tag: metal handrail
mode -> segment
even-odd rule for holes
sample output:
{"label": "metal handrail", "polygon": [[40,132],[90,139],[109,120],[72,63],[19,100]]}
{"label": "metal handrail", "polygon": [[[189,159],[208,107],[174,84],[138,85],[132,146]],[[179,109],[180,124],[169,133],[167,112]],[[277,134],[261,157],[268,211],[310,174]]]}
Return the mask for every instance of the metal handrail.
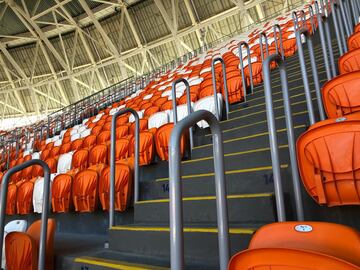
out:
{"label": "metal handrail", "polygon": [[[10,178],[13,174],[22,170],[30,166],[37,165],[42,166],[44,173],[43,196],[43,201],[41,219],[41,228],[39,248],[38,263],[38,270],[45,270],[46,249],[46,245],[48,221],[48,217],[50,206],[50,170],[48,166],[44,161],[38,159],[34,159],[28,161],[9,169],[2,179],[0,195],[0,246],[3,246],[4,231],[6,210],[6,203],[7,199],[8,183]],[[0,251],[0,262],[2,258],[2,253]]]}
{"label": "metal handrail", "polygon": [[318,22],[318,26],[320,38],[320,43],[321,45],[324,62],[327,79],[327,80],[331,80],[332,76],[328,57],[326,39],[325,41],[324,23],[325,17],[324,19],[323,13],[320,12],[319,5],[318,1],[316,0],[314,3],[315,7],[316,17]]}
{"label": "metal handrail", "polygon": [[270,55],[269,54],[269,51],[267,35],[266,36],[265,32],[261,32],[259,35],[259,43],[260,47],[261,57],[262,63],[265,59],[264,60],[263,44],[263,37],[265,40],[265,44],[266,56]]}
{"label": "metal handrail", "polygon": [[302,10],[300,11],[301,15],[301,20],[302,24],[299,28],[299,24],[297,12],[295,11],[292,12],[292,18],[294,25],[294,31],[295,31],[301,27],[307,26],[306,25],[306,16],[304,11]]}
{"label": "metal handrail", "polygon": [[[308,34],[309,33],[307,29],[303,27],[304,28],[297,29],[295,33],[296,37],[296,41],[300,66],[303,82],[308,114],[310,125],[312,125],[316,122],[311,93],[307,74],[305,60],[302,43],[301,35],[304,33],[304,34]],[[308,38],[307,39],[308,48],[310,56],[312,53],[313,55],[313,49],[312,40]]]}
{"label": "metal handrail", "polygon": [[312,5],[309,5],[309,13],[311,26],[312,30],[311,28],[311,33],[309,34],[314,34],[316,29],[316,26],[314,16],[314,11]]}
{"label": "metal handrail", "polygon": [[311,126],[315,123],[315,117],[313,109],[313,105],[312,101],[310,88],[307,73],[305,62],[305,59],[302,46],[301,39],[301,35],[303,35],[308,45],[309,55],[311,66],[314,83],[315,90],[317,99],[317,103],[320,117],[321,120],[325,120],[326,118],[322,101],[322,97],[318,75],[316,64],[315,56],[313,47],[312,36],[307,28],[302,28],[297,31],[296,35],[297,39],[298,53],[303,81],[307,105],[309,116]]}
{"label": "metal handrail", "polygon": [[243,89],[244,93],[244,102],[246,102],[247,91],[245,74],[244,69],[243,59],[242,54],[242,48],[243,44],[245,46],[247,51],[248,63],[250,79],[250,87],[251,91],[250,94],[253,94],[254,90],[253,79],[252,65],[251,61],[251,57],[250,48],[247,42],[243,41],[239,43],[239,53],[240,65],[242,80]]}
{"label": "metal handrail", "polygon": [[109,206],[109,228],[115,226],[115,160],[116,138],[116,120],[119,116],[127,113],[131,113],[135,119],[135,146],[134,153],[135,157],[134,162],[134,203],[138,202],[139,198],[139,140],[140,134],[139,129],[140,131],[139,118],[138,113],[134,110],[130,108],[126,108],[119,111],[114,114],[112,118],[111,133],[110,161],[110,192],[109,201],[110,199]]}
{"label": "metal handrail", "polygon": [[339,5],[340,9],[341,16],[343,20],[344,26],[344,28],[346,32],[347,37],[349,37],[350,36],[352,31],[351,22],[349,22],[350,17],[348,13],[347,15],[347,11],[342,0],[338,0]]}
{"label": "metal handrail", "polygon": [[[284,61],[285,57],[284,53],[283,44],[282,31],[280,26],[279,24],[275,24],[273,27],[274,36],[274,40],[275,44],[276,53],[281,55],[281,56]],[[280,52],[279,54],[278,42],[279,41],[280,47]],[[277,31],[280,39],[278,41],[277,35]]]}
{"label": "metal handrail", "polygon": [[339,51],[340,55],[343,55],[346,51],[347,53],[347,48],[343,26],[343,24],[340,13],[337,3],[334,2],[336,1],[331,1],[331,7],[332,11],[333,21],[336,37],[338,43]]}
{"label": "metal handrail", "polygon": [[[180,78],[173,82],[172,87],[172,95],[173,113],[173,117],[174,125],[176,125],[178,121],[177,120],[177,109],[176,90],[176,85],[183,82],[186,88],[187,106],[188,114],[189,116],[192,112],[192,109],[190,91],[190,86],[187,80],[183,78]],[[190,146],[190,156],[194,146],[193,133],[193,128],[191,127],[189,128]]]}
{"label": "metal handrail", "polygon": [[224,83],[225,101],[226,115],[226,119],[229,119],[229,109],[228,92],[227,79],[226,70],[226,66],[224,61],[221,57],[217,57],[212,60],[212,67],[211,65],[212,71],[212,79],[214,91],[215,108],[218,121],[219,119],[220,121],[220,115],[218,103],[217,98],[215,69],[215,64],[216,62],[220,62],[222,66],[223,78]]}
{"label": "metal handrail", "polygon": [[204,120],[208,122],[212,135],[215,179],[217,214],[218,235],[220,270],[226,270],[227,268],[230,254],[228,221],[227,204],[223,152],[223,144],[222,131],[219,122],[210,111],[200,110],[193,113],[182,120],[175,126],[171,134],[169,149],[169,183],[170,217],[170,236],[171,270],[181,270],[185,269],[184,260],[184,247],[183,224],[182,190],[181,185],[181,167],[180,144],[180,140],[183,133],[186,129],[200,121]]}

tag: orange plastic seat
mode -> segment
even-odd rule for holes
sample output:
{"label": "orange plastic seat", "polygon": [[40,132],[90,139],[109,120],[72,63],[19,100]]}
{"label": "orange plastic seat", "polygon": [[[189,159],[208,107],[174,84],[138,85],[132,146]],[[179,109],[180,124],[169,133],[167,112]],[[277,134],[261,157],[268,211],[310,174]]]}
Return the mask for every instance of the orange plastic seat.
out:
{"label": "orange plastic seat", "polygon": [[360,69],[360,48],[359,48],[346,53],[342,55],[339,59],[339,70],[340,74],[343,74],[355,71],[359,71]]}
{"label": "orange plastic seat", "polygon": [[252,238],[248,249],[278,248],[285,249],[304,250],[322,254],[338,258],[351,263],[360,267],[360,233],[356,230],[350,227],[338,224],[322,222],[281,222],[265,225],[259,229]]}
{"label": "orange plastic seat", "polygon": [[40,157],[41,160],[45,161],[50,155],[50,150],[48,149],[46,149],[42,151]]}
{"label": "orange plastic seat", "polygon": [[[26,233],[20,232],[12,232],[8,234],[5,239],[6,255],[6,265],[8,270],[36,270],[38,266],[38,258],[41,229],[41,220],[38,220],[31,225],[28,229]],[[45,270],[54,270],[54,250],[53,252],[55,230],[56,228],[56,223],[54,219],[48,219],[47,233],[46,240],[46,247]]]}
{"label": "orange plastic seat", "polygon": [[[129,155],[130,143],[129,139],[125,138],[121,138],[123,139],[119,139],[116,141],[115,156],[115,160],[125,159],[130,156]],[[110,145],[109,148],[108,155],[109,155],[108,159],[110,162]]]}
{"label": "orange plastic seat", "polygon": [[71,136],[69,135],[66,136],[64,135],[62,142],[63,145],[71,142]]}
{"label": "orange plastic seat", "polygon": [[83,141],[82,146],[84,148],[90,149],[92,146],[96,145],[96,141],[97,139],[96,135],[90,135],[86,137],[85,137]]}
{"label": "orange plastic seat", "polygon": [[89,151],[85,149],[80,149],[75,152],[72,159],[72,169],[76,169],[80,170],[84,169],[88,167],[88,163]]}
{"label": "orange plastic seat", "polygon": [[356,24],[358,25],[355,25],[354,29],[354,33],[356,33],[360,32],[360,23]]}
{"label": "orange plastic seat", "polygon": [[128,124],[129,116],[128,114],[123,114],[125,115],[122,115],[116,119],[116,126],[118,127],[122,125],[125,125],[127,122]]}
{"label": "orange plastic seat", "polygon": [[[243,94],[242,79],[239,75],[239,71],[232,71],[227,74],[227,80],[228,96],[228,100],[230,104],[237,103],[235,102],[240,102],[243,98]],[[222,89],[222,95],[225,96],[225,91],[226,90]]]}
{"label": "orange plastic seat", "polygon": [[62,144],[60,148],[59,155],[67,153],[71,151],[71,143],[64,143],[66,144]]}
{"label": "orange plastic seat", "polygon": [[101,144],[93,147],[89,152],[89,166],[90,166],[102,163],[102,164],[106,164],[107,162],[107,147],[105,144]]}
{"label": "orange plastic seat", "polygon": [[102,126],[95,126],[93,129],[92,127],[91,134],[94,135],[98,136],[100,134],[102,130]]}
{"label": "orange plastic seat", "polygon": [[[169,142],[171,134],[174,125],[173,123],[169,123],[162,126],[156,131],[155,138],[156,151],[161,160],[168,160],[168,154]],[[185,151],[185,138],[183,135],[181,142],[180,151],[181,149],[181,155],[182,157]]]}
{"label": "orange plastic seat", "polygon": [[97,144],[101,144],[105,143],[110,140],[111,136],[111,135],[110,131],[102,131],[97,137]]}
{"label": "orange plastic seat", "polygon": [[45,149],[51,150],[54,146],[54,142],[51,142],[47,144],[46,145]]}
{"label": "orange plastic seat", "polygon": [[17,185],[13,184],[9,184],[8,187],[7,197],[6,210],[6,214],[9,215],[15,215],[16,213],[16,205],[17,189]]}
{"label": "orange plastic seat", "polygon": [[155,151],[154,141],[154,137],[153,133],[144,131],[140,133],[139,144],[139,164],[140,166],[145,165],[149,165],[152,161],[154,157]]}
{"label": "orange plastic seat", "polygon": [[325,110],[329,118],[335,118],[340,117],[356,112],[360,110],[360,91],[357,90],[360,89],[360,71],[356,71],[338,76],[329,81],[323,86],[322,91],[323,101]]}
{"label": "orange plastic seat", "polygon": [[271,248],[266,249],[256,249],[243,251],[233,256],[229,264],[228,270],[327,270],[331,269],[342,270],[358,270],[359,268],[349,263],[333,257],[321,254],[298,250]]}
{"label": "orange plastic seat", "polygon": [[348,50],[350,51],[360,48],[360,32],[358,32],[353,34],[348,38],[347,45],[348,43]]}
{"label": "orange plastic seat", "polygon": [[[186,91],[178,100],[177,105],[187,104],[187,98]],[[191,102],[196,102],[198,99],[197,93],[193,92],[190,92],[190,98]]]}
{"label": "orange plastic seat", "polygon": [[155,106],[150,106],[152,107],[147,108],[144,113],[144,117],[149,117],[153,114],[160,111],[159,107]]}
{"label": "orange plastic seat", "polygon": [[32,173],[32,178],[38,177],[39,176],[43,176],[43,170],[41,166],[37,165],[33,165],[32,167],[33,167],[31,171]]}
{"label": "orange plastic seat", "polygon": [[56,173],[57,171],[57,160],[54,158],[49,158],[45,160],[45,161],[49,167],[51,172],[52,173]]}
{"label": "orange plastic seat", "polygon": [[72,190],[73,202],[75,207],[75,211],[80,212],[94,212],[96,205],[96,198],[98,182],[98,172],[91,170],[83,170],[75,175],[73,183]]}
{"label": "orange plastic seat", "polygon": [[311,197],[319,204],[324,204],[328,206],[351,205],[360,205],[360,180],[358,170],[360,167],[360,160],[356,150],[360,128],[360,121],[359,113],[339,119],[330,119],[315,124],[306,132],[300,136],[297,142],[297,155],[300,174],[305,188]]}
{"label": "orange plastic seat", "polygon": [[[116,164],[115,167],[115,211],[122,211],[126,210],[130,203],[130,199],[132,194],[132,177],[130,169],[127,165],[120,164]],[[110,167],[107,167],[102,171],[99,182],[99,197],[101,205],[103,210],[109,210],[109,197],[110,175]]]}
{"label": "orange plastic seat", "polygon": [[[146,119],[140,119],[139,122],[139,132],[144,131],[148,129],[148,120]],[[135,135],[135,122],[133,122],[133,124],[132,122],[129,130],[129,134],[134,135]]]}
{"label": "orange plastic seat", "polygon": [[111,129],[111,124],[112,126],[111,120],[107,122],[106,122],[103,127],[102,131],[110,131]]}
{"label": "orange plastic seat", "polygon": [[83,144],[83,139],[80,138],[75,140],[71,143],[71,151],[75,151],[81,149]]}
{"label": "orange plastic seat", "polygon": [[117,140],[125,137],[129,134],[129,126],[127,125],[123,125],[116,128],[116,138]]}
{"label": "orange plastic seat", "polygon": [[50,154],[49,156],[53,158],[55,158],[59,156],[60,150],[61,147],[59,146],[57,146],[51,149]]}
{"label": "orange plastic seat", "polygon": [[62,213],[69,212],[69,211],[71,204],[71,196],[72,178],[70,175],[66,174],[59,174],[54,178],[52,186],[52,195],[51,197],[52,211],[58,213]]}
{"label": "orange plastic seat", "polygon": [[172,100],[169,100],[165,102],[161,105],[161,111],[172,110],[173,106],[172,104]]}
{"label": "orange plastic seat", "polygon": [[33,172],[32,174],[33,168],[35,166],[30,166],[22,170],[21,180],[22,179],[27,180],[30,180],[33,176]]}
{"label": "orange plastic seat", "polygon": [[24,182],[18,187],[16,203],[17,207],[17,213],[21,215],[28,214],[32,212],[33,204],[32,202],[34,185],[35,184],[30,181],[25,181],[27,182]]}

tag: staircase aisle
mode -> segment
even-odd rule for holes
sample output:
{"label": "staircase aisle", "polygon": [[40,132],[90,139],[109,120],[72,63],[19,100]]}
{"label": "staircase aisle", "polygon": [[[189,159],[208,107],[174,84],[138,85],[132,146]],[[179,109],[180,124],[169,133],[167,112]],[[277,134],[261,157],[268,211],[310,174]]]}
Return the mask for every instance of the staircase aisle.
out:
{"label": "staircase aisle", "polygon": [[[254,94],[249,95],[246,103],[232,105],[229,119],[221,122],[224,138],[225,168],[227,186],[230,235],[232,254],[247,247],[253,232],[262,225],[276,221],[276,212],[268,136],[263,85],[254,88]],[[169,231],[168,176],[168,162],[158,162],[155,164],[141,168],[140,201],[135,204],[133,223],[114,227],[108,232],[109,248],[96,248],[91,252],[58,256],[56,264],[64,269],[96,270],[101,269],[168,269],[170,264]],[[184,222],[186,269],[218,269],[218,258],[215,195],[211,137],[208,131],[195,131],[195,145],[191,160],[183,160],[182,166],[184,205]],[[284,188],[288,219],[295,219],[292,188],[282,97],[278,69],[272,71],[273,85],[273,95],[283,183]],[[306,103],[298,58],[297,54],[286,61],[295,133],[297,137],[308,128],[308,119]],[[304,206],[313,208],[318,215],[317,217],[306,216],[307,219],[321,220],[322,213],[329,215],[329,211],[314,204],[303,189]],[[321,85],[326,81],[326,76],[320,46],[317,41],[315,49],[318,72]],[[317,108],[309,61],[307,61],[314,108]],[[333,211],[332,215],[338,223],[347,212],[338,213]],[[336,61],[338,57],[337,46],[334,40],[334,50]]]}

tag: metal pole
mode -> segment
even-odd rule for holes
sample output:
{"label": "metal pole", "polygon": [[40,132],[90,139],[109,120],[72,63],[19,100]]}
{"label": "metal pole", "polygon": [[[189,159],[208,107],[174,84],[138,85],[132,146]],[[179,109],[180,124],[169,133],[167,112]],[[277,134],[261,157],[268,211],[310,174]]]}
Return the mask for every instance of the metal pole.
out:
{"label": "metal pole", "polygon": [[[48,218],[50,198],[50,170],[48,166],[44,161],[37,159],[33,159],[16,166],[10,169],[4,176],[1,184],[0,199],[0,245],[3,246],[4,231],[6,210],[6,204],[8,187],[8,183],[10,178],[13,174],[26,168],[30,166],[37,165],[41,166],[44,172],[43,197],[43,210],[41,216],[41,228],[39,248],[38,266],[38,270],[45,270],[46,246]],[[0,262],[2,259],[2,254],[0,251]]]}
{"label": "metal pole", "polygon": [[308,113],[310,125],[312,125],[316,122],[315,120],[315,116],[312,101],[311,93],[308,80],[305,61],[303,49],[302,45],[301,36],[302,32],[300,28],[295,32],[296,36],[296,41],[298,49],[298,53],[300,66],[304,86],[304,90],[305,94]]}
{"label": "metal pole", "polygon": [[332,45],[332,41],[329,23],[328,18],[330,17],[326,14],[328,14],[327,6],[324,5],[324,1],[322,0],[320,0],[320,5],[324,14],[323,19],[325,18],[324,22],[325,30],[325,37],[326,37],[329,54],[328,55],[329,57],[332,74],[332,77],[335,77],[337,74],[336,67],[333,50]]}
{"label": "metal pole", "polygon": [[343,50],[345,54],[347,51],[347,46],[345,34],[344,25],[341,14],[340,8],[337,3],[334,4],[336,4],[335,8],[334,13],[337,13],[336,16],[338,20],[340,33],[340,37],[342,41],[343,46]]}
{"label": "metal pole", "polygon": [[[215,72],[215,64],[216,62],[220,62],[222,66],[223,78],[224,83],[225,101],[226,115],[226,119],[229,119],[229,114],[230,108],[229,110],[228,92],[227,79],[226,70],[226,66],[224,61],[221,57],[217,57],[212,60],[212,73],[214,89],[215,99],[216,105],[215,105],[217,109],[217,114],[219,109],[217,105],[217,97],[215,93],[216,93],[216,85],[214,84]],[[218,115],[220,115],[219,113]]]}
{"label": "metal pole", "polygon": [[334,27],[337,41],[339,49],[340,56],[344,54],[344,52],[343,46],[340,34],[340,30],[339,26],[336,12],[334,2],[331,2],[332,15]]}
{"label": "metal pole", "polygon": [[230,250],[227,206],[226,189],[224,168],[222,131],[219,123],[214,115],[210,112],[204,110],[200,110],[193,113],[185,118],[176,125],[173,130],[171,135],[169,149],[169,188],[170,210],[170,236],[171,270],[181,270],[185,269],[184,260],[183,220],[182,199],[181,174],[180,139],[184,130],[202,120],[208,121],[212,135],[213,146],[215,181],[216,194],[217,216],[218,233],[220,270],[226,270],[227,268],[230,255]]}
{"label": "metal pole", "polygon": [[279,55],[273,54],[267,58],[263,64],[263,72],[265,95],[266,109],[267,119],[269,134],[269,139],[273,174],[277,211],[278,223],[286,220],[283,189],[282,187],[280,165],[277,138],[277,133],[275,123],[275,119],[273,105],[271,84],[270,75],[270,65],[272,61],[276,61],[279,65],[280,62],[280,73],[283,93],[286,89],[287,76],[286,73],[285,66]]}
{"label": "metal pole", "polygon": [[[177,123],[177,111],[176,92],[176,85],[182,82],[186,86],[187,106],[188,114],[189,116],[192,112],[191,100],[190,91],[190,86],[187,80],[183,78],[181,78],[173,82],[172,87],[172,97],[173,111],[173,115],[174,125],[178,124]],[[194,146],[193,133],[193,127],[190,127],[189,129],[190,143],[190,156]]]}
{"label": "metal pole", "polygon": [[323,13],[324,15],[323,11],[320,13],[318,1],[315,1],[315,10],[318,23],[318,27],[320,35],[320,40],[324,62],[327,78],[328,81],[332,78],[331,73],[327,51],[325,38],[323,20],[324,20]]}
{"label": "metal pole", "polygon": [[241,72],[243,89],[244,89],[244,102],[246,102],[247,90],[245,86],[244,88],[244,84],[246,87],[246,80],[244,71],[244,67],[242,53],[242,46],[244,45],[247,51],[248,63],[250,79],[250,87],[251,91],[250,94],[253,94],[254,90],[253,79],[252,67],[250,49],[248,43],[247,43],[243,41],[239,43],[239,55]]}
{"label": "metal pole", "polygon": [[263,32],[262,31],[259,35],[259,40],[261,56],[262,61],[263,63],[265,59],[263,49],[263,37],[265,40],[265,44],[266,54],[266,58],[269,54],[268,41],[266,34]]}
{"label": "metal pole", "polygon": [[348,38],[351,34],[351,28],[349,20],[350,16],[348,18],[348,15],[346,11],[346,9],[344,5],[343,0],[338,0],[339,5],[340,9],[340,15],[341,13],[340,19],[343,23],[346,33],[346,34]]}
{"label": "metal pole", "polygon": [[135,121],[135,146],[134,153],[135,157],[134,164],[134,202],[136,203],[139,199],[139,139],[140,135],[139,128],[140,127],[139,122],[139,117],[136,111],[130,108],[126,108],[119,111],[114,114],[112,118],[111,133],[110,161],[110,186],[109,219],[109,228],[115,226],[115,159],[116,137],[116,120],[119,116],[124,114],[129,113],[133,114]]}
{"label": "metal pole", "polygon": [[[285,59],[283,45],[282,33],[281,28],[279,24],[275,24],[273,28],[274,34],[274,38],[276,53],[281,55],[281,56],[283,60]],[[280,54],[279,52],[279,48],[277,48],[280,47]],[[278,36],[279,34],[279,41],[277,36]],[[279,42],[279,46],[278,46],[278,42]],[[278,31],[278,35],[277,34]]]}

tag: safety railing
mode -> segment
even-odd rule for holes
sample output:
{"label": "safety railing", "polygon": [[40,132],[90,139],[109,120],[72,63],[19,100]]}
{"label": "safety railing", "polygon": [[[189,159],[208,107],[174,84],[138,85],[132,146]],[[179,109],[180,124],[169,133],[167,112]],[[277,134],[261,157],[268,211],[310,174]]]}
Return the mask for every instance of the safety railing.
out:
{"label": "safety railing", "polygon": [[242,79],[242,85],[244,93],[244,102],[248,101],[247,100],[247,87],[246,78],[244,70],[244,66],[242,52],[242,47],[245,46],[247,53],[248,64],[250,81],[250,94],[252,94],[254,90],[253,79],[253,73],[252,68],[251,57],[250,48],[247,42],[243,41],[239,43],[239,51],[240,67]]}
{"label": "safety railing", "polygon": [[333,20],[334,28],[337,41],[340,55],[343,55],[347,50],[347,46],[345,38],[344,33],[343,25],[341,17],[339,13],[338,5],[334,2],[336,1],[331,1],[331,8],[332,12],[331,12]]}
{"label": "safety railing", "polygon": [[[50,206],[50,170],[48,166],[44,161],[37,159],[33,159],[16,166],[8,170],[6,174],[3,177],[1,185],[0,198],[0,246],[3,247],[4,230],[5,222],[6,208],[8,185],[11,176],[16,173],[30,166],[37,165],[41,166],[43,170],[44,174],[43,195],[43,201],[41,219],[41,227],[39,248],[38,261],[38,270],[45,270],[46,249],[46,245],[48,221],[48,217]],[[0,262],[2,259],[2,252],[0,252]]]}
{"label": "safety railing", "polygon": [[203,110],[194,112],[176,124],[171,134],[169,149],[169,182],[170,216],[170,236],[171,270],[185,270],[184,258],[183,214],[182,196],[180,142],[181,136],[186,129],[204,119],[209,124],[212,135],[214,162],[216,200],[219,252],[220,270],[226,270],[230,254],[227,203],[223,153],[223,144],[222,131],[219,123],[215,116],[210,112]]}
{"label": "safety railing", "polygon": [[271,82],[270,64],[275,61],[279,67],[282,93],[284,102],[284,108],[287,134],[288,140],[291,168],[295,199],[297,216],[298,220],[304,220],[303,206],[302,201],[299,175],[298,171],[296,154],[294,128],[293,129],[292,115],[289,94],[287,74],[285,64],[280,55],[276,54],[272,54],[267,58],[263,64],[264,83],[265,95],[266,111],[268,128],[270,148],[273,174],[275,193],[276,204],[278,221],[281,222],[286,220],[284,201],[284,197],[281,176],[281,172],[277,136],[277,132],[274,113]]}
{"label": "safety railing", "polygon": [[301,24],[299,27],[299,22],[297,13],[298,13],[297,11],[293,11],[292,14],[292,18],[294,25],[294,31],[295,31],[300,28],[306,26],[306,17],[304,11],[302,11],[304,10],[300,11],[301,17]]}
{"label": "safety railing", "polygon": [[[284,61],[285,58],[283,46],[283,41],[281,28],[279,24],[275,24],[273,27],[274,36],[274,40],[276,53],[280,55]],[[279,51],[280,48],[280,53]],[[279,35],[279,39],[278,37]]]}
{"label": "safety railing", "polygon": [[346,33],[347,38],[348,37],[350,36],[352,32],[352,29],[351,22],[348,20],[351,19],[350,15],[348,12],[347,8],[347,4],[346,3],[344,4],[343,0],[338,0],[339,5],[340,9],[341,16],[343,20],[344,29]]}
{"label": "safety railing", "polygon": [[269,49],[268,40],[267,36],[265,32],[261,32],[259,35],[259,41],[261,57],[262,62],[264,62],[265,59],[263,45],[263,38],[265,41],[265,46],[266,58],[269,54]]}
{"label": "safety railing", "polygon": [[109,228],[115,226],[115,175],[116,177],[115,171],[116,165],[115,167],[116,159],[115,153],[116,147],[116,120],[118,117],[127,113],[131,113],[135,119],[135,137],[134,160],[134,203],[138,202],[139,198],[139,153],[140,147],[139,149],[140,133],[140,123],[138,113],[134,110],[130,108],[126,108],[119,111],[114,114],[112,118],[111,133],[110,159],[110,192],[109,201],[110,199],[109,206]]}
{"label": "safety railing", "polygon": [[212,78],[214,93],[214,98],[215,104],[214,104],[216,112],[217,119],[220,120],[220,114],[218,101],[217,94],[216,80],[215,71],[215,63],[220,62],[222,66],[223,79],[223,83],[225,98],[226,118],[227,120],[229,117],[229,109],[228,92],[227,79],[226,70],[226,66],[224,61],[221,57],[217,57],[212,60],[211,70],[212,68]]}
{"label": "safety railing", "polygon": [[[174,125],[176,125],[178,121],[177,114],[177,105],[176,90],[176,86],[181,83],[183,83],[184,84],[186,88],[185,88],[187,103],[187,114],[189,115],[191,114],[193,110],[192,110],[190,86],[187,80],[183,78],[178,79],[172,83],[172,94],[173,114],[173,119]],[[191,127],[189,128],[190,150],[190,156],[194,145],[193,132],[193,128]]]}
{"label": "safety railing", "polygon": [[296,39],[298,50],[298,54],[303,82],[306,100],[310,124],[312,125],[316,122],[315,115],[313,107],[312,99],[308,77],[306,67],[302,41],[300,36],[303,36],[306,43],[307,43],[308,47],[310,61],[313,78],[315,91],[317,99],[317,103],[320,116],[320,119],[323,120],[326,118],[322,101],[322,97],[321,93],[320,86],[316,64],[316,62],[313,45],[312,36],[307,28],[303,27],[296,30]]}

